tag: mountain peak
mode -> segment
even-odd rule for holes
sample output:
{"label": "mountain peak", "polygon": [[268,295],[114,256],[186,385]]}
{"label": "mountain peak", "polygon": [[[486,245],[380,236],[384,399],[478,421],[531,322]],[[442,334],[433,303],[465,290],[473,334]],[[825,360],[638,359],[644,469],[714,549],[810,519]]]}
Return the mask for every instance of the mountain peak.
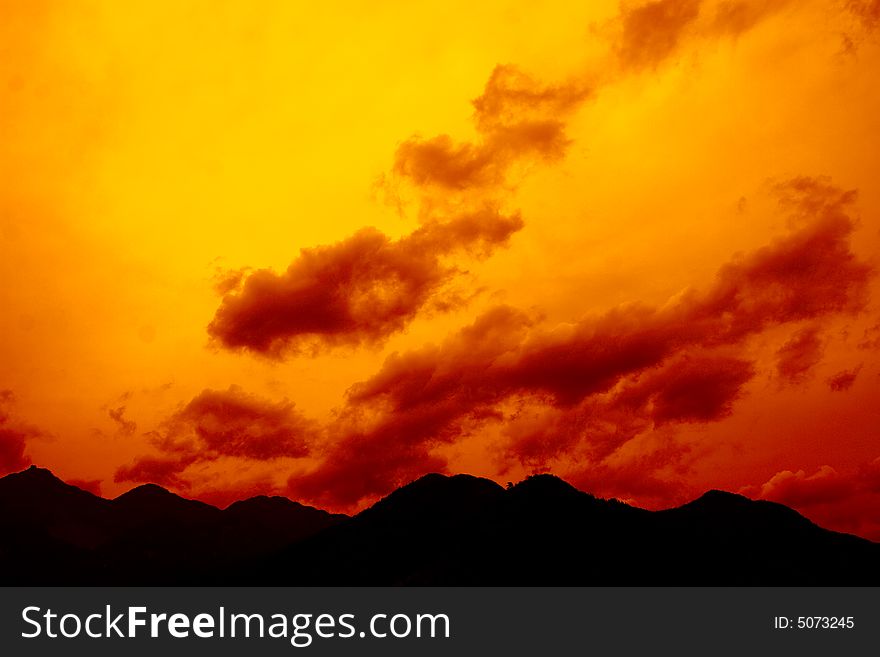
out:
{"label": "mountain peak", "polygon": [[115,500],[120,500],[160,498],[170,496],[179,497],[163,487],[153,483],[146,483],[138,486],[116,497]]}
{"label": "mountain peak", "polygon": [[32,465],[24,470],[8,475],[8,478],[13,479],[17,479],[27,481],[40,481],[42,482],[55,481],[63,484],[62,480],[55,476],[49,469],[41,468],[35,465]]}
{"label": "mountain peak", "polygon": [[26,469],[0,478],[4,490],[18,492],[15,494],[38,494],[75,492],[90,495],[92,494],[66,483],[49,470],[32,465]]}
{"label": "mountain peak", "polygon": [[133,512],[139,514],[166,513],[187,514],[195,510],[201,514],[217,514],[222,513],[218,508],[200,501],[182,497],[156,484],[143,484],[111,500],[114,506],[128,508]]}
{"label": "mountain peak", "polygon": [[299,506],[299,504],[285,497],[272,495],[257,495],[252,497],[240,500],[236,500],[227,506],[225,510],[237,510],[253,508],[284,507],[295,505]]}
{"label": "mountain peak", "polygon": [[297,512],[299,511],[304,512],[312,511],[322,513],[328,513],[314,507],[302,504],[283,496],[275,495],[258,495],[242,500],[237,500],[225,508],[225,511],[236,514],[248,513]]}
{"label": "mountain peak", "polygon": [[429,473],[402,486],[388,496],[390,497],[399,493],[419,494],[424,492],[470,490],[493,490],[502,488],[495,482],[489,479],[466,474],[445,475],[438,473]]}
{"label": "mountain peak", "polygon": [[437,473],[429,473],[400,488],[396,491],[418,492],[438,491],[443,490],[451,493],[470,491],[494,492],[503,490],[497,483],[489,479],[466,474],[445,475]]}
{"label": "mountain peak", "polygon": [[511,490],[524,491],[531,493],[539,492],[545,494],[549,493],[554,494],[568,494],[575,493],[581,495],[586,494],[560,478],[551,474],[542,473],[531,475],[514,485]]}
{"label": "mountain peak", "polygon": [[438,473],[429,473],[397,489],[360,514],[374,517],[387,513],[398,513],[422,515],[426,513],[446,515],[461,510],[468,511],[473,509],[474,504],[496,500],[503,495],[503,488],[495,482],[488,479],[462,474],[448,476]]}
{"label": "mountain peak", "polygon": [[679,508],[686,508],[700,510],[711,511],[744,509],[759,503],[740,494],[728,492],[716,489],[712,489],[704,493],[704,494]]}

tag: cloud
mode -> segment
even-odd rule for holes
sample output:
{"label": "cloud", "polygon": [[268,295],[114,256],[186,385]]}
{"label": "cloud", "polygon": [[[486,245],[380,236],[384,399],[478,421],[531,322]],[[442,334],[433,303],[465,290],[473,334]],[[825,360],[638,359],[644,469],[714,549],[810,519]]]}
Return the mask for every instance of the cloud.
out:
{"label": "cloud", "polygon": [[577,109],[591,95],[592,90],[582,83],[575,81],[554,85],[542,85],[516,67],[509,65],[498,65],[493,71],[481,95],[472,101],[475,110],[474,119],[478,130],[485,134],[525,123],[544,122],[554,117],[558,118],[566,115]]}
{"label": "cloud", "polygon": [[589,396],[573,407],[536,406],[520,408],[504,422],[503,433],[506,438],[502,463],[518,462],[535,471],[563,471],[566,479],[597,495],[627,499],[638,496],[640,504],[660,506],[682,501],[688,492],[681,482],[686,459],[691,453],[691,446],[676,439],[676,429],[684,425],[717,422],[730,415],[745,386],[755,375],[755,365],[748,360],[724,355],[687,350],[683,354],[642,372],[622,376],[620,383],[607,393]]}
{"label": "cloud", "polygon": [[0,475],[18,471],[23,469],[31,464],[31,459],[26,453],[27,444],[29,440],[45,435],[39,429],[24,422],[14,416],[13,409],[15,399],[11,390],[0,390]]}
{"label": "cloud", "polygon": [[299,458],[307,455],[320,430],[318,424],[297,411],[294,404],[285,399],[279,402],[271,402],[247,393],[236,385],[226,390],[204,390],[167,420],[160,431],[153,435],[152,442],[162,455],[141,457],[130,465],[119,468],[115,475],[115,481],[131,481],[150,482],[177,487],[187,487],[181,472],[195,463],[212,462],[224,457],[229,457],[264,461],[284,457]]}
{"label": "cloud", "polygon": [[842,392],[847,390],[853,385],[861,370],[861,365],[852,370],[843,370],[835,374],[828,378],[827,382],[829,389],[835,392]]}
{"label": "cloud", "polygon": [[128,482],[153,483],[170,488],[181,489],[188,489],[191,485],[181,474],[186,468],[197,460],[197,456],[191,453],[175,457],[156,457],[146,456],[137,458],[132,464],[118,467],[113,477],[115,482]]}
{"label": "cloud", "polygon": [[790,384],[797,384],[805,381],[808,375],[821,360],[824,348],[822,341],[819,336],[819,329],[815,326],[807,326],[795,332],[792,336],[777,352],[777,372],[781,380]]}
{"label": "cloud", "polygon": [[618,395],[619,401],[636,407],[649,414],[656,426],[672,423],[703,423],[717,421],[731,415],[733,402],[741,395],[742,386],[756,375],[754,365],[748,360],[721,355],[695,356],[686,355],[659,369],[652,370]]}
{"label": "cloud", "polygon": [[809,476],[802,470],[795,472],[786,470],[779,472],[761,486],[759,494],[760,498],[776,501],[794,507],[801,507],[838,502],[852,495],[854,488],[855,482],[852,478],[842,476],[834,469],[828,466],[822,466],[817,472]]}
{"label": "cloud", "polygon": [[213,278],[213,285],[215,292],[222,296],[239,288],[245,276],[251,269],[245,268],[234,270],[226,270],[218,267]]}
{"label": "cloud", "polygon": [[880,323],[877,323],[865,329],[861,339],[857,345],[857,348],[861,350],[875,350],[880,349]]}
{"label": "cloud", "polygon": [[616,46],[616,51],[621,67],[626,71],[638,71],[656,68],[677,53],[690,40],[723,37],[737,37],[751,30],[768,17],[790,4],[792,0],[721,0],[714,2],[703,0],[655,0],[641,5],[623,4],[617,22],[620,32]]}
{"label": "cloud", "polygon": [[440,445],[459,441],[490,422],[516,423],[525,411],[539,409],[539,417],[506,451],[525,462],[542,463],[572,449],[583,449],[588,457],[606,458],[645,430],[678,424],[716,421],[728,415],[744,384],[754,376],[754,365],[736,353],[749,338],[773,326],[821,318],[834,313],[856,313],[864,307],[871,268],[857,260],[848,246],[853,224],[846,211],[854,197],[822,180],[798,178],[778,187],[784,208],[801,227],[784,238],[724,265],[707,291],[687,291],[660,309],[632,304],[571,324],[549,327],[510,307],[495,308],[439,345],[390,356],[376,375],[351,387],[340,423],[329,430],[333,438],[318,469],[291,478],[290,491],[304,499],[316,494],[344,507],[386,492],[423,468],[442,469],[433,450]]}
{"label": "cloud", "polygon": [[274,403],[246,393],[236,385],[226,390],[204,390],[168,421],[168,435],[177,438],[195,438],[201,459],[206,459],[205,450],[211,457],[234,456],[263,460],[284,456],[301,457],[309,453],[308,443],[318,429],[316,424],[299,413],[292,402],[285,400]]}
{"label": "cloud", "polygon": [[360,500],[385,494],[427,473],[447,471],[445,459],[429,454],[422,443],[414,444],[406,440],[394,441],[391,437],[368,433],[361,435],[350,435],[345,438],[345,449],[332,450],[324,464],[319,468],[306,474],[291,476],[288,481],[287,494],[294,499],[308,501],[322,508],[337,509],[355,509]]}
{"label": "cloud", "polygon": [[401,144],[396,151],[393,172],[418,186],[435,186],[449,190],[463,190],[475,187],[485,187],[502,184],[510,166],[518,160],[532,155],[547,161],[561,159],[570,142],[565,136],[563,123],[556,120],[525,123],[498,129],[487,136],[486,140],[477,144],[467,142],[458,144],[448,135],[440,135],[426,139],[411,137]]}
{"label": "cloud", "polygon": [[858,18],[866,29],[871,30],[875,30],[880,24],[880,0],[848,0],[846,4],[847,8]]}
{"label": "cloud", "polygon": [[760,250],[751,256],[729,264],[721,272],[714,290],[701,304],[700,316],[722,310],[729,315],[717,321],[713,320],[724,340],[758,331],[771,324],[812,319],[839,312],[856,312],[863,309],[867,300],[867,287],[872,271],[868,265],[858,261],[850,249],[848,241],[854,226],[848,212],[856,193],[837,190],[824,179],[798,178],[778,187],[783,203],[805,226],[783,240]]}
{"label": "cloud", "polygon": [[399,146],[394,156],[393,173],[419,187],[435,187],[447,190],[460,190],[497,186],[503,182],[511,166],[518,161],[530,158],[546,161],[553,161],[561,158],[570,142],[565,135],[565,118],[592,94],[586,85],[574,82],[557,85],[542,85],[514,67],[500,64],[493,71],[482,94],[473,101],[475,126],[480,137],[478,141],[456,144],[448,134],[426,139],[411,137]]}
{"label": "cloud", "polygon": [[293,352],[314,350],[321,347],[380,343],[390,335],[403,329],[430,300],[439,300],[441,289],[456,273],[455,267],[444,261],[444,257],[457,253],[467,253],[474,257],[484,257],[507,242],[523,225],[518,214],[506,216],[489,206],[442,221],[433,221],[425,224],[409,235],[395,241],[374,229],[364,229],[338,244],[302,250],[299,257],[281,275],[265,269],[249,274],[238,289],[226,295],[208,328],[209,333],[227,348],[247,350],[274,358]]}
{"label": "cloud", "polygon": [[115,408],[108,409],[108,416],[118,425],[120,433],[125,436],[130,436],[134,434],[137,428],[137,425],[134,421],[128,420],[124,417],[126,410],[126,406],[124,405]]}
{"label": "cloud", "polygon": [[623,7],[619,19],[623,30],[617,47],[620,60],[624,68],[639,69],[654,67],[674,53],[682,40],[686,29],[696,21],[700,13],[701,0],[657,0],[636,6]]}
{"label": "cloud", "polygon": [[757,26],[765,19],[792,4],[792,0],[722,0],[716,3],[715,10],[705,30],[705,34],[709,36],[714,35],[736,37],[745,33]]}

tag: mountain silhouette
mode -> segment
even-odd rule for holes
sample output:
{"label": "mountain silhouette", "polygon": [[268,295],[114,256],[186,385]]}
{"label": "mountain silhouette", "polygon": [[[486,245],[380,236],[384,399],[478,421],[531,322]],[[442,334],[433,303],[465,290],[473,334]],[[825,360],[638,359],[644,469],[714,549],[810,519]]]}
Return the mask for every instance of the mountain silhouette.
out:
{"label": "mountain silhouette", "polygon": [[27,470],[0,478],[0,562],[17,566],[3,569],[0,583],[7,585],[128,585],[214,584],[226,581],[228,572],[336,524],[348,516],[332,514],[281,498],[256,498],[235,503],[225,510],[194,500],[185,499],[155,484],[142,485],[110,501],[60,481],[50,471],[32,466]]}
{"label": "mountain silhouette", "polygon": [[152,483],[138,487],[110,501],[59,481],[50,471],[34,467],[0,478],[0,562],[8,565],[0,576],[3,585],[215,585],[880,585],[880,544],[820,528],[787,506],[714,490],[679,508],[653,512],[589,495],[550,475],[536,475],[506,489],[489,480],[466,475],[427,475],[397,490],[354,517],[329,513],[279,497],[261,496],[234,503],[224,510],[176,495]]}

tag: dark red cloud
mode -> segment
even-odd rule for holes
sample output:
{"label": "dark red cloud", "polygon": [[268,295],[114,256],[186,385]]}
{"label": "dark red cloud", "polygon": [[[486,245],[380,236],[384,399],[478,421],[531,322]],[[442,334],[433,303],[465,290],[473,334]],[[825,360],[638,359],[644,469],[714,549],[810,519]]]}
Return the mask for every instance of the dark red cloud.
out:
{"label": "dark red cloud", "polygon": [[320,430],[316,422],[305,417],[286,399],[276,403],[248,394],[235,385],[226,390],[204,390],[164,423],[161,431],[154,435],[152,441],[162,456],[141,457],[130,465],[119,468],[115,475],[115,481],[151,482],[181,488],[185,483],[180,474],[192,464],[217,460],[223,457],[236,457],[263,461],[284,457],[302,457],[307,455]]}
{"label": "dark red cloud", "polygon": [[304,250],[282,275],[261,269],[247,276],[240,288],[226,295],[208,328],[210,334],[226,347],[245,349],[275,358],[290,352],[329,346],[379,343],[393,333],[402,330],[429,301],[436,298],[442,287],[457,271],[444,261],[444,256],[463,252],[482,258],[506,243],[522,226],[520,215],[505,216],[489,206],[477,211],[463,214],[445,222],[429,222],[411,234],[395,241],[374,229],[365,229],[337,244]]}
{"label": "dark red cloud", "polygon": [[26,453],[27,444],[30,439],[41,436],[42,432],[38,429],[19,420],[13,415],[14,395],[10,390],[0,390],[0,475],[22,470],[31,464],[31,459]]}
{"label": "dark red cloud", "polygon": [[547,162],[562,158],[569,143],[565,133],[565,118],[590,95],[589,88],[577,83],[543,86],[512,66],[497,66],[491,75],[481,96],[474,100],[474,122],[480,137],[479,141],[456,144],[447,134],[427,139],[412,137],[399,146],[395,155],[393,173],[419,187],[436,187],[449,190],[490,187],[502,183],[511,165],[523,159],[536,158]]}
{"label": "dark red cloud", "polygon": [[670,423],[703,423],[717,421],[731,414],[734,401],[740,396],[743,385],[755,375],[755,369],[751,362],[743,359],[717,355],[705,356],[692,356],[686,355],[659,369],[652,370],[618,395],[620,401],[644,410],[652,419],[657,427]]}
{"label": "dark red cloud", "polygon": [[297,411],[293,403],[286,400],[275,403],[247,394],[235,385],[226,390],[204,390],[169,420],[169,435],[176,439],[194,437],[201,460],[211,457],[230,456],[266,460],[283,456],[302,457],[309,453],[309,444],[318,430],[317,425]]}
{"label": "dark red cloud", "polygon": [[591,90],[582,84],[576,82],[554,85],[542,85],[515,67],[508,65],[499,65],[493,70],[481,96],[473,100],[475,125],[483,133],[490,133],[499,129],[531,122],[542,122],[567,115],[574,110],[590,96]]}
{"label": "dark red cloud", "polygon": [[822,341],[819,336],[819,329],[814,326],[807,326],[795,332],[792,336],[777,352],[777,372],[782,381],[792,384],[797,384],[803,382],[816,365],[821,361],[824,349]]}
{"label": "dark red cloud", "polygon": [[861,366],[860,366],[852,370],[843,370],[828,378],[827,382],[830,390],[837,392],[847,391],[853,385],[861,370]]}
{"label": "dark red cloud", "polygon": [[725,416],[754,372],[752,363],[722,350],[737,350],[751,337],[770,327],[863,309],[871,270],[853,256],[848,244],[853,225],[846,211],[854,195],[835,189],[824,181],[800,178],[780,187],[785,207],[803,227],[748,256],[738,257],[720,270],[713,285],[705,292],[690,291],[662,309],[627,305],[600,316],[549,330],[519,311],[503,307],[491,311],[439,345],[389,357],[377,375],[350,388],[343,421],[330,432],[338,437],[325,454],[324,466],[290,480],[291,492],[308,500],[315,495],[345,507],[387,491],[428,464],[440,470],[432,451],[438,445],[458,441],[490,419],[514,422],[521,406],[543,406],[551,435],[539,425],[509,446],[525,462],[543,462],[564,450],[583,448],[603,458],[646,428],[693,422],[712,422]]}
{"label": "dark red cloud", "polygon": [[702,0],[656,0],[641,5],[622,8],[620,19],[622,31],[618,45],[618,54],[623,68],[638,69],[655,67],[674,53],[683,39],[686,29],[696,21],[700,13]]}
{"label": "dark red cloud", "polygon": [[857,345],[858,348],[862,350],[875,350],[880,349],[880,323],[878,323],[865,329],[861,339]]}
{"label": "dark red cloud", "polygon": [[166,457],[151,457],[147,456],[136,459],[132,464],[119,467],[114,474],[114,482],[128,482],[153,483],[170,488],[181,489],[189,489],[190,483],[181,474],[186,468],[197,460],[197,456],[191,453],[178,456]]}
{"label": "dark red cloud", "polygon": [[[693,318],[716,325],[719,341],[732,340],[762,330],[769,325],[812,319],[839,312],[857,312],[865,306],[867,299],[867,285],[872,272],[869,266],[858,261],[848,246],[854,224],[847,213],[856,193],[839,191],[824,180],[798,178],[780,187],[784,205],[806,225],[783,240],[759,250],[750,257],[737,260],[722,269],[714,290],[699,303]],[[723,313],[721,318],[708,317],[717,312]]]}
{"label": "dark red cloud", "polygon": [[[641,435],[661,435],[666,428],[687,424],[699,424],[719,421],[732,413],[734,402],[741,397],[744,385],[755,376],[755,367],[749,360],[719,354],[686,352],[662,365],[638,373],[622,376],[620,383],[607,393],[589,396],[575,406],[518,410],[506,419],[504,432],[508,439],[504,451],[504,460],[518,462],[535,470],[552,469],[553,460],[565,455],[568,462],[566,476],[571,481],[594,481],[598,473],[621,483],[627,479],[631,462],[612,465],[603,463],[621,447]],[[678,498],[660,497],[660,490],[681,490],[679,485],[649,474],[663,465],[669,466],[690,450],[686,445],[676,444],[668,435],[660,446],[645,444],[638,450],[642,476],[653,481],[650,499],[641,499],[642,504],[664,500],[669,503]],[[587,488],[596,494],[618,497],[636,495],[634,488],[625,494],[604,484],[598,488]],[[582,463],[583,467],[571,469],[570,463]]]}
{"label": "dark red cloud", "polygon": [[320,468],[303,476],[293,475],[288,482],[287,494],[294,499],[308,501],[319,507],[333,509],[355,509],[358,501],[368,497],[382,495],[427,473],[446,471],[446,460],[428,453],[425,442],[413,443],[404,439],[396,440],[387,434],[368,434],[350,435],[345,438],[345,449],[335,449],[329,452],[327,459]]}
{"label": "dark red cloud", "polygon": [[119,426],[119,431],[122,435],[129,436],[133,435],[138,427],[135,422],[125,418],[126,406],[123,405],[116,408],[108,409],[108,416]]}
{"label": "dark red cloud", "polygon": [[792,0],[721,0],[717,5],[706,30],[708,35],[716,34],[736,37],[750,30],[755,27],[766,18],[792,4]]}
{"label": "dark red cloud", "polygon": [[847,7],[862,23],[866,29],[873,30],[880,26],[880,0],[847,0]]}
{"label": "dark red cloud", "polygon": [[736,37],[745,33],[758,25],[766,18],[790,4],[792,0],[721,0],[717,2],[702,0],[655,0],[641,5],[623,5],[618,19],[621,32],[616,47],[621,66],[626,70],[636,71],[655,68],[676,54],[685,43],[694,38]]}

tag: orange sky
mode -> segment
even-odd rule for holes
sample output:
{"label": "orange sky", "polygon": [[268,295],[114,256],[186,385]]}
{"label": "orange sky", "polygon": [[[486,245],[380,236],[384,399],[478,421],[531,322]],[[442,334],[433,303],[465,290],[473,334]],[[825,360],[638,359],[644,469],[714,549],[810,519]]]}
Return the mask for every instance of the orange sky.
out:
{"label": "orange sky", "polygon": [[0,0],[0,392],[0,472],[36,463],[113,496],[145,480],[220,504],[255,493],[277,492],[328,508],[353,511],[426,471],[468,472],[506,482],[536,471],[552,471],[586,490],[656,508],[680,503],[711,487],[787,502],[823,525],[880,539],[880,293],[876,274],[880,241],[880,4],[875,0],[660,0],[653,2],[349,2],[305,8],[286,2],[87,2]]}

